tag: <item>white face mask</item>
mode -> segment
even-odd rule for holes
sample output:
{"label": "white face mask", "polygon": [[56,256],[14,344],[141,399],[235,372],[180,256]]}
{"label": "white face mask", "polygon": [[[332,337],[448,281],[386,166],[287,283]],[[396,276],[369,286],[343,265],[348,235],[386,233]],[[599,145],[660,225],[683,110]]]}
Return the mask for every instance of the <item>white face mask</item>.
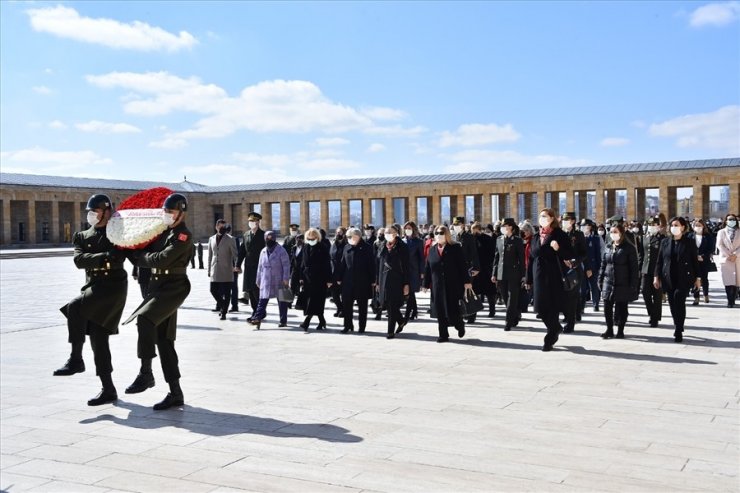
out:
{"label": "white face mask", "polygon": [[311,240],[306,240],[306,243],[311,246],[315,246],[318,242],[318,240],[314,239],[309,239]]}
{"label": "white face mask", "polygon": [[488,230],[487,230],[483,233],[486,235],[490,237],[494,236],[493,235],[493,232]]}
{"label": "white face mask", "polygon": [[407,229],[405,230],[405,234],[407,237],[411,237],[413,234],[413,230],[411,229]]}
{"label": "white face mask", "polygon": [[372,236],[372,230],[365,230],[364,233],[366,238],[371,238]]}
{"label": "white face mask", "polygon": [[548,217],[540,217],[539,220],[539,225],[544,228],[549,226],[551,222],[551,219]]}
{"label": "white face mask", "polygon": [[508,237],[511,236],[512,232],[512,228],[510,227],[503,227],[502,230],[503,234]]}
{"label": "white face mask", "polygon": [[648,226],[648,232],[650,235],[654,235],[658,233],[659,229],[659,227],[655,225],[650,225],[652,226]]}
{"label": "white face mask", "polygon": [[618,233],[610,233],[610,236],[613,242],[617,242],[620,238],[620,234]]}
{"label": "white face mask", "polygon": [[250,221],[249,220],[248,225],[250,229],[255,229],[257,227],[257,223],[254,221]]}
{"label": "white face mask", "polygon": [[348,239],[348,243],[352,246],[356,246],[359,242],[359,239],[356,237],[352,237]]}
{"label": "white face mask", "polygon": [[98,213],[93,210],[87,212],[87,222],[93,227],[99,223],[98,214]]}
{"label": "white face mask", "polygon": [[682,234],[683,228],[680,226],[672,226],[670,229],[671,233],[675,236],[680,236],[678,235]]}
{"label": "white face mask", "polygon": [[395,239],[396,238],[396,234],[392,233],[387,233],[383,235],[385,236],[384,237],[386,241],[387,242],[392,243]]}
{"label": "white face mask", "polygon": [[591,235],[592,231],[592,227],[587,225],[588,226],[583,226],[583,231],[585,235]]}
{"label": "white face mask", "polygon": [[728,219],[726,222],[727,226],[728,226],[731,228],[735,228],[737,221],[736,220]]}
{"label": "white face mask", "polygon": [[175,223],[175,214],[171,213],[163,212],[163,221],[165,225],[170,226]]}
{"label": "white face mask", "polygon": [[702,235],[703,233],[703,228],[701,227],[694,227],[694,231],[696,235]]}
{"label": "white face mask", "polygon": [[563,230],[567,232],[571,231],[572,227],[572,223],[569,221],[567,220],[562,222],[562,226]]}
{"label": "white face mask", "polygon": [[460,234],[463,230],[463,226],[457,225],[452,227],[457,234]]}
{"label": "white face mask", "polygon": [[635,227],[631,229],[632,233],[637,234],[639,234],[639,230],[640,231],[638,227]]}
{"label": "white face mask", "polygon": [[446,242],[446,238],[444,234],[440,235],[435,235],[436,243],[444,245]]}
{"label": "white face mask", "polygon": [[605,230],[598,230],[598,234],[603,236],[605,234]]}
{"label": "white face mask", "polygon": [[290,236],[292,237],[296,237],[298,235],[298,231],[296,230],[291,230],[290,232]]}

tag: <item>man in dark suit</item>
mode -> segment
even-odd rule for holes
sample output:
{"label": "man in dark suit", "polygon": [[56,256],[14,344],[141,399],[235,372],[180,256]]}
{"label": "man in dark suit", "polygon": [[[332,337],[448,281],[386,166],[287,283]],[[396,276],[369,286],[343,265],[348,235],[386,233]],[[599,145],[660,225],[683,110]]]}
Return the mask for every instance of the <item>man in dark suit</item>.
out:
{"label": "man in dark suit", "polygon": [[244,261],[242,298],[239,299],[244,303],[249,302],[253,311],[256,310],[259,299],[259,289],[256,284],[256,277],[260,253],[265,246],[264,232],[260,227],[260,222],[263,216],[253,211],[248,214],[248,227],[243,236],[243,240],[239,250],[237,266],[241,268],[242,263]]}
{"label": "man in dark suit", "polygon": [[661,215],[656,215],[648,219],[647,234],[643,236],[642,240],[643,244],[643,253],[641,265],[642,287],[643,298],[649,317],[649,322],[651,327],[657,327],[662,317],[662,289],[656,288],[653,284],[653,280],[655,268],[660,250],[661,241],[665,238],[665,224],[661,224]]}
{"label": "man in dark suit", "polygon": [[491,280],[497,285],[498,291],[502,296],[507,308],[506,313],[505,331],[508,331],[519,322],[521,315],[519,304],[519,296],[522,284],[525,280],[524,244],[520,236],[516,233],[518,229],[516,223],[513,218],[505,218],[501,226],[502,235],[497,238]]}
{"label": "man in dark suit", "polygon": [[[461,244],[466,267],[471,278],[475,278],[480,272],[480,265],[475,237],[469,232],[465,230],[465,218],[462,216],[458,216],[453,219],[454,240]],[[476,314],[467,318],[467,323],[474,323],[476,319]]]}
{"label": "man in dark suit", "polygon": [[566,291],[566,306],[564,311],[565,319],[564,333],[570,333],[574,332],[575,322],[581,320],[580,287],[586,278],[593,275],[590,265],[585,237],[581,231],[576,230],[575,226],[576,222],[576,216],[574,212],[567,212],[562,219],[561,227],[568,236],[574,253],[574,257],[566,265],[577,270],[579,275],[579,288],[568,291]]}

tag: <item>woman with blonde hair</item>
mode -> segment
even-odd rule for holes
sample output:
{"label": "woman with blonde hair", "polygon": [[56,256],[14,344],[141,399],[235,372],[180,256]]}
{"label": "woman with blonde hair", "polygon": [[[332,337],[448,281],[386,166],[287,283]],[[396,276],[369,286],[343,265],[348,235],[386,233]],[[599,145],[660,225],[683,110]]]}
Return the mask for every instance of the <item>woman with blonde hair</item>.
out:
{"label": "woman with blonde hair", "polygon": [[388,320],[387,339],[393,339],[396,333],[400,333],[406,324],[406,320],[402,315],[400,310],[405,297],[409,295],[409,280],[410,272],[408,247],[399,237],[401,227],[390,225],[384,229],[384,242],[378,254],[378,268],[376,285],[378,290],[380,303],[386,305]]}
{"label": "woman with blonde hair", "polygon": [[311,228],[304,233],[305,244],[302,254],[301,274],[300,281],[302,289],[306,292],[307,298],[304,313],[306,317],[300,327],[308,331],[312,316],[317,315],[320,320],[316,330],[326,330],[326,321],[324,317],[325,302],[327,297],[327,291],[331,284],[331,266],[329,250],[321,240],[321,234],[317,228]]}
{"label": "woman with blonde hair", "polygon": [[437,226],[434,230],[435,242],[430,249],[425,268],[425,273],[423,281],[424,292],[431,288],[431,299],[430,303],[432,318],[436,317],[438,322],[438,343],[446,342],[449,338],[448,326],[452,325],[457,329],[460,339],[465,335],[465,327],[459,305],[460,301],[468,290],[472,290],[472,285],[461,246],[452,239],[449,229],[445,226]]}

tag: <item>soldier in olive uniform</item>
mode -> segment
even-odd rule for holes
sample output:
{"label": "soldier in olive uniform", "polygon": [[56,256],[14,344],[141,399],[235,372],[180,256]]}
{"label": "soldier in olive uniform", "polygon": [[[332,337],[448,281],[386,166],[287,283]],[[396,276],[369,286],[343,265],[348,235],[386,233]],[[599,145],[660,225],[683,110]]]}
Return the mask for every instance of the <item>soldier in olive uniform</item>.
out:
{"label": "soldier in olive uniform", "polygon": [[126,389],[126,393],[138,393],[155,386],[151,365],[152,359],[156,356],[155,345],[159,353],[164,376],[171,390],[162,401],[154,405],[154,410],[161,410],[184,405],[184,396],[179,384],[180,375],[177,355],[174,344],[177,324],[177,311],[190,292],[191,286],[186,273],[186,269],[192,252],[192,235],[185,224],[187,205],[187,199],[179,193],[173,193],[167,197],[163,205],[165,222],[168,227],[145,251],[137,251],[131,256],[132,262],[141,267],[152,268],[148,296],[144,301],[123,324],[127,324],[135,318],[138,326],[138,356],[141,360],[141,369],[133,383]]}
{"label": "soldier in olive uniform", "polygon": [[666,219],[661,213],[648,219],[648,223],[647,234],[642,237],[643,253],[641,260],[642,290],[643,297],[649,317],[651,327],[657,327],[662,317],[662,289],[653,287],[653,276],[660,249],[661,241],[666,237],[665,233]]}
{"label": "soldier in olive uniform", "polygon": [[65,376],[86,371],[81,351],[87,334],[89,334],[97,373],[102,383],[102,390],[98,395],[88,401],[88,405],[95,406],[117,401],[117,392],[111,378],[112,368],[109,340],[109,334],[118,334],[118,326],[127,297],[127,273],[123,268],[124,254],[116,249],[108,239],[106,233],[106,226],[112,212],[112,204],[110,198],[101,194],[95,194],[88,200],[86,208],[88,212],[87,222],[92,226],[87,230],[75,233],[73,241],[74,245],[74,262],[77,268],[86,270],[86,283],[81,290],[81,294],[60,309],[67,318],[69,338],[72,348],[70,357],[64,366],[54,371],[54,376]]}
{"label": "soldier in olive uniform", "polygon": [[252,311],[256,310],[259,299],[259,289],[256,284],[256,278],[260,253],[265,246],[264,231],[260,228],[261,214],[254,212],[250,212],[248,216],[248,230],[244,233],[242,243],[239,249],[237,267],[241,268],[242,262],[244,262],[243,277],[243,291],[241,301],[246,303],[248,298]]}
{"label": "soldier in olive uniform", "polygon": [[518,228],[513,218],[505,218],[501,226],[502,235],[497,238],[494,256],[491,281],[497,285],[498,291],[502,296],[507,307],[506,314],[505,331],[508,331],[519,323],[521,316],[519,297],[522,285],[526,278],[523,241],[518,234]]}
{"label": "soldier in olive uniform", "polygon": [[[480,271],[480,266],[476,240],[473,234],[465,230],[465,218],[462,216],[458,216],[453,219],[453,225],[452,229],[456,241],[461,244],[466,267],[471,278],[477,276]],[[466,319],[467,323],[474,323],[476,319],[476,313]]]}
{"label": "soldier in olive uniform", "polygon": [[581,320],[582,312],[582,306],[580,302],[580,287],[586,278],[593,275],[590,265],[587,248],[587,244],[583,233],[575,229],[576,217],[575,212],[567,212],[562,219],[561,227],[570,239],[574,257],[565,263],[570,268],[574,268],[578,271],[579,277],[579,287],[570,291],[566,291],[566,305],[564,309],[565,320],[564,333],[570,333],[574,332],[575,322]]}
{"label": "soldier in olive uniform", "polygon": [[295,246],[297,238],[299,234],[299,225],[294,223],[289,225],[289,234],[285,237],[282,245],[288,254],[291,264],[293,260],[293,250]]}

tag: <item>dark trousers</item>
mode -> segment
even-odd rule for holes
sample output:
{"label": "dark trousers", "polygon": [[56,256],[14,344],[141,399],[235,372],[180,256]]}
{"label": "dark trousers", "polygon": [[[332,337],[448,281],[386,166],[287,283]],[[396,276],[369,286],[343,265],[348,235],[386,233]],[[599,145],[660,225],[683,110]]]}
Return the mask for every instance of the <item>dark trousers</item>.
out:
{"label": "dark trousers", "polygon": [[210,291],[217,303],[217,306],[221,314],[226,314],[228,310],[231,293],[232,283],[230,282],[210,282]]}
{"label": "dark trousers", "polygon": [[394,333],[395,331],[396,324],[401,322],[404,320],[400,310],[402,305],[402,300],[390,300],[386,302],[388,321],[388,334]]}
{"label": "dark trousers", "polygon": [[[252,316],[252,320],[258,321],[263,320],[266,316],[266,309],[269,302],[269,298],[263,298],[259,300],[257,308],[254,312]],[[280,319],[280,323],[283,324],[287,323],[288,302],[278,302],[279,313]]]}
{"label": "dark trousers", "polygon": [[628,312],[627,307],[629,302],[616,302],[612,300],[604,300],[604,315],[608,331],[612,331],[615,324],[615,322],[620,332],[622,331],[627,320]]}
{"label": "dark trousers", "polygon": [[342,290],[341,285],[334,283],[330,289],[332,302],[336,305],[337,312],[341,314],[343,310]]}
{"label": "dark trousers", "polygon": [[260,291],[258,287],[254,286],[248,290],[248,294],[250,305],[253,311],[256,310],[260,299],[259,294]]}
{"label": "dark trousers", "polygon": [[574,329],[576,320],[576,316],[579,308],[580,293],[580,289],[573,289],[573,290],[565,292],[566,298],[564,313],[566,321],[565,328],[570,331]]}
{"label": "dark trousers", "polygon": [[562,326],[560,324],[558,319],[559,313],[556,309],[555,311],[539,312],[540,317],[544,323],[547,329],[547,332],[544,339],[544,344],[552,346],[556,343],[562,330]]}
{"label": "dark trousers", "polygon": [[581,285],[581,299],[580,312],[583,313],[589,294],[589,292],[593,307],[598,308],[600,303],[601,293],[598,284],[598,274],[594,273],[590,278],[584,277],[583,283]]}
{"label": "dark trousers", "polygon": [[405,318],[407,320],[412,316],[410,315],[418,316],[418,306],[416,298],[414,291],[410,291],[409,296],[406,303]]}
{"label": "dark trousers", "polygon": [[204,269],[203,259],[203,255],[202,254],[198,254],[198,257],[199,269]]}
{"label": "dark trousers", "polygon": [[93,353],[97,376],[105,375],[109,375],[113,372],[111,354],[109,344],[109,332],[103,327],[90,322],[90,342]]}
{"label": "dark trousers", "polygon": [[530,304],[531,300],[531,292],[527,291],[525,287],[520,287],[520,296],[519,301],[520,313],[524,312],[528,312],[528,308]]}
{"label": "dark trousers", "polygon": [[168,383],[178,380],[181,376],[179,371],[178,358],[174,345],[174,340],[167,339],[167,331],[168,319],[157,326],[142,316],[137,316],[138,333],[137,354],[140,359],[153,359],[159,353],[161,365],[165,379]]}
{"label": "dark trousers", "polygon": [[673,319],[676,332],[683,332],[686,315],[686,299],[688,295],[688,289],[672,289],[667,291],[667,293],[670,309]]}
{"label": "dark trousers", "polygon": [[438,323],[438,329],[439,337],[443,339],[449,338],[449,333],[448,328],[451,324],[457,329],[458,333],[464,330],[464,322],[461,316],[456,320],[452,320],[445,317],[440,317],[437,319]]}
{"label": "dark trousers", "polygon": [[725,286],[725,289],[728,302],[728,307],[734,308],[738,292],[738,288],[735,286],[731,285],[729,286]]}
{"label": "dark trousers", "polygon": [[497,280],[497,287],[502,296],[504,303],[506,306],[506,326],[512,327],[520,321],[521,313],[519,303],[519,298],[521,287],[521,281]]}
{"label": "dark trousers", "polygon": [[148,283],[139,283],[140,290],[142,295],[142,298],[146,298],[148,293]]}
{"label": "dark trousers", "polygon": [[656,289],[653,285],[653,276],[648,274],[649,275],[643,275],[642,284],[642,289],[643,299],[651,322],[656,322],[662,319],[662,296],[663,294],[662,289]]}
{"label": "dark trousers", "polygon": [[191,257],[190,261],[191,267],[193,270],[195,267],[195,257],[193,257],[195,256]]}
{"label": "dark trousers", "polygon": [[238,299],[239,295],[238,290],[239,290],[238,285],[238,278],[239,274],[237,272],[233,272],[233,282],[231,288],[231,292],[230,296],[232,309],[237,310],[238,308]]}
{"label": "dark trousers", "polygon": [[351,297],[345,297],[343,301],[343,308],[342,312],[344,321],[343,326],[346,329],[353,329],[353,306],[356,300],[358,308],[358,315],[359,329],[364,331],[366,327],[368,308],[368,298],[361,298],[355,299]]}
{"label": "dark trousers", "polygon": [[[708,273],[700,273],[702,287],[701,291],[703,291],[704,297],[708,296],[709,288]],[[701,294],[699,290],[694,289],[694,298],[698,300]]]}

